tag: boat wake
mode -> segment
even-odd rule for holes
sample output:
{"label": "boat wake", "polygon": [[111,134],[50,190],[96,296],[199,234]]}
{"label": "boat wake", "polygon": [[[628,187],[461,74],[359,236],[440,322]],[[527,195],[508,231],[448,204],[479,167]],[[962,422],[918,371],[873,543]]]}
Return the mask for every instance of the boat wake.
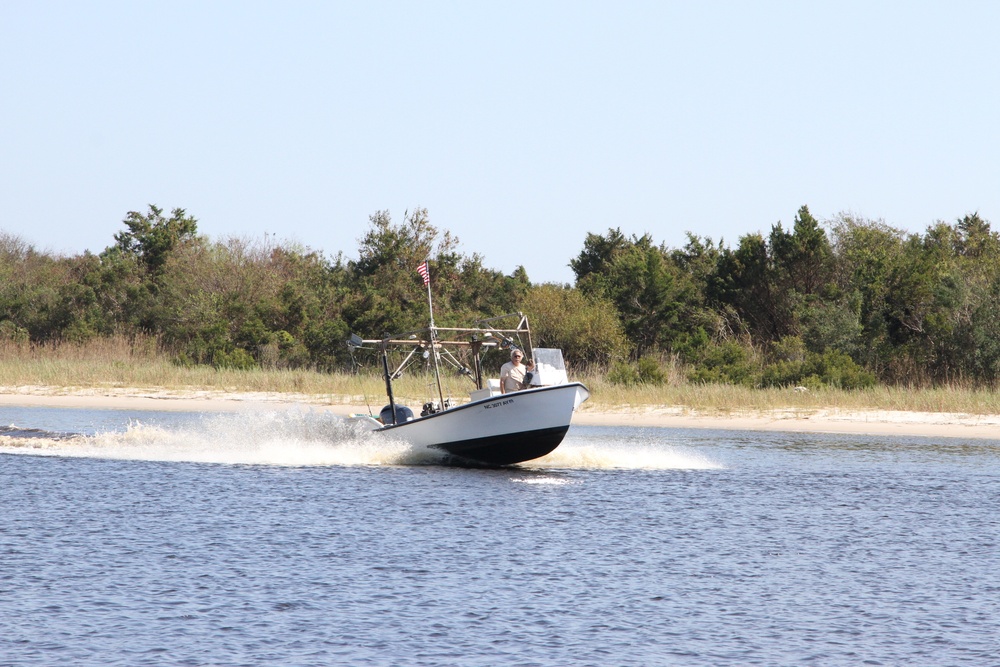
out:
{"label": "boat wake", "polygon": [[725,467],[700,454],[665,445],[654,446],[646,443],[640,444],[626,442],[616,442],[594,443],[590,441],[575,444],[571,435],[554,451],[542,458],[521,464],[522,467],[539,468],[650,470],[698,470],[721,469]]}
{"label": "boat wake", "polygon": [[88,435],[49,434],[10,427],[0,433],[0,452],[60,456],[130,460],[290,466],[316,466],[413,465],[438,463],[443,456],[434,450],[416,451],[408,445],[379,437],[335,415],[313,411],[206,414],[198,421],[179,427],[150,426],[138,421],[131,423],[126,430]]}
{"label": "boat wake", "polygon": [[[247,412],[203,415],[200,419],[181,426],[152,426],[135,420],[125,430],[86,435],[46,431],[14,426],[0,427],[0,452],[34,455],[152,461],[190,462],[242,465],[304,466],[398,466],[456,464],[445,453],[435,449],[419,448],[372,433],[363,427],[332,414],[308,410],[277,412]],[[522,463],[518,467],[528,469],[630,469],[634,470],[713,469],[723,467],[698,454],[662,445],[588,438],[575,440],[571,434],[555,451],[539,459]]]}

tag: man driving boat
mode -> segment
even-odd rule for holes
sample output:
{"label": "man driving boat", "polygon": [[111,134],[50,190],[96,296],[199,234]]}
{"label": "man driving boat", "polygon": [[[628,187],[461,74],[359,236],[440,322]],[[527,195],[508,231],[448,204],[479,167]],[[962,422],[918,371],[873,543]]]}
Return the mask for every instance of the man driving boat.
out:
{"label": "man driving boat", "polygon": [[526,365],[522,365],[523,353],[520,349],[515,348],[511,352],[511,361],[502,365],[500,372],[500,387],[503,394],[519,391],[528,387],[528,382],[525,378],[526,374],[530,372],[534,369],[534,364],[533,360],[528,360]]}

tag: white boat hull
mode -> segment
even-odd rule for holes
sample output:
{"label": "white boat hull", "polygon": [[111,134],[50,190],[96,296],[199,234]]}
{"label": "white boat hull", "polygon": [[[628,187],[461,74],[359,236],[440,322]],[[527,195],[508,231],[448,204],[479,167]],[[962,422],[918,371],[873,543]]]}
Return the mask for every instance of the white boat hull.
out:
{"label": "white boat hull", "polygon": [[590,396],[584,384],[575,382],[526,390],[483,399],[395,425],[384,426],[377,431],[403,440],[416,447],[429,447],[443,450],[457,457],[491,465],[506,465],[534,459],[549,453],[559,445],[568,429],[575,409]]}

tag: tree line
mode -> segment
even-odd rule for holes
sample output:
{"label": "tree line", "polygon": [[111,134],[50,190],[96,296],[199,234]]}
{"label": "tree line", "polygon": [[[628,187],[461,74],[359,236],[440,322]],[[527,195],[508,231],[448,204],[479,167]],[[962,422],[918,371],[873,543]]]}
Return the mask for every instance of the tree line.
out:
{"label": "tree line", "polygon": [[23,239],[0,231],[0,340],[23,344],[78,342],[109,336],[153,336],[177,363],[236,367],[344,369],[351,363],[345,342],[352,331],[375,337],[426,325],[426,293],[415,267],[428,257],[438,326],[460,326],[476,319],[523,310],[531,318],[535,346],[563,348],[568,363],[608,372],[613,382],[661,383],[672,367],[692,381],[765,386],[829,386],[856,388],[877,384],[995,386],[1000,373],[1000,238],[977,213],[969,214],[953,223],[937,222],[918,235],[882,223],[844,214],[822,224],[803,205],[789,229],[776,222],[769,234],[747,233],[734,247],[689,233],[684,247],[671,248],[647,235],[626,235],[618,228],[585,235],[581,251],[568,262],[575,276],[574,285],[533,284],[522,266],[509,275],[485,266],[482,255],[459,253],[457,238],[431,224],[426,208],[407,212],[399,224],[384,210],[371,215],[354,260],[271,239],[228,238],[214,241],[198,233],[197,220],[180,207],[168,213],[151,204],[146,212],[129,211],[107,249],[67,257],[38,251]]}

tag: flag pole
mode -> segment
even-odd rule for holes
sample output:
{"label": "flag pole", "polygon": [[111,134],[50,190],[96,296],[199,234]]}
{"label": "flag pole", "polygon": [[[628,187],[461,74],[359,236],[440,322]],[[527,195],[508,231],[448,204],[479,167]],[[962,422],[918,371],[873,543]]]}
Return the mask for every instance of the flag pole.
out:
{"label": "flag pole", "polygon": [[429,307],[430,322],[430,326],[433,330],[435,327],[433,311],[432,295],[430,283],[429,274],[425,280],[426,285],[427,289],[427,295]]}
{"label": "flag pole", "polygon": [[422,277],[427,290],[430,320],[430,330],[431,351],[434,367],[435,377],[440,401],[439,406],[442,411],[445,407],[438,360],[437,339],[436,327],[434,322],[432,296],[428,260],[425,259],[422,264],[418,266],[418,272]]}

